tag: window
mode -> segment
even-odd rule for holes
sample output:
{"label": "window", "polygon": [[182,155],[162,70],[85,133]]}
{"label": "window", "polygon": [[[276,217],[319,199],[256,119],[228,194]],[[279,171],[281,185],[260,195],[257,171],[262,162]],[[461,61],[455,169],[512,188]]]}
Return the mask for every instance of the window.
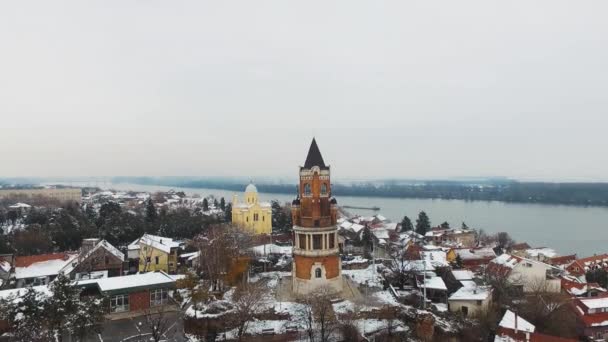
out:
{"label": "window", "polygon": [[329,241],[328,248],[331,249],[335,248],[335,233],[331,233],[330,235],[329,233]]}
{"label": "window", "polygon": [[159,256],[155,256],[155,264],[158,265],[159,263]]}
{"label": "window", "polygon": [[148,263],[148,265],[151,261],[151,257],[146,257],[146,263]]}
{"label": "window", "polygon": [[255,213],[254,212],[253,219],[255,221],[259,221],[259,214]]}
{"label": "window", "polygon": [[465,316],[469,315],[468,314],[468,307],[466,306],[462,306],[461,309],[461,313]]}
{"label": "window", "polygon": [[476,304],[478,305],[476,306],[481,306],[482,304],[482,300],[477,300]]}
{"label": "window", "polygon": [[316,268],[315,271],[315,277],[317,278],[321,278],[322,276],[322,272],[321,268]]}
{"label": "window", "polygon": [[112,296],[110,301],[111,307],[111,312],[124,312],[129,311],[129,299],[128,295],[115,295],[117,296]]}
{"label": "window", "polygon": [[263,223],[265,221],[265,217],[263,214],[262,219]]}
{"label": "window", "polygon": [[105,263],[106,265],[110,263],[109,258],[108,256],[105,256]]}
{"label": "window", "polygon": [[323,183],[322,185],[321,192],[322,195],[327,195],[327,184]]}
{"label": "window", "polygon": [[306,249],[306,235],[302,234],[300,234],[298,235],[299,243],[299,248],[302,249]]}
{"label": "window", "polygon": [[246,220],[246,222],[249,222],[249,219],[247,215]]}
{"label": "window", "polygon": [[150,293],[150,306],[157,306],[167,304],[168,300],[168,294],[167,289],[155,289],[157,290],[152,290]]}
{"label": "window", "polygon": [[310,196],[311,194],[311,187],[309,183],[306,183],[304,187],[304,195],[306,196]]}
{"label": "window", "polygon": [[314,250],[318,250],[322,249],[322,235],[318,234],[314,235],[313,236],[313,248]]}

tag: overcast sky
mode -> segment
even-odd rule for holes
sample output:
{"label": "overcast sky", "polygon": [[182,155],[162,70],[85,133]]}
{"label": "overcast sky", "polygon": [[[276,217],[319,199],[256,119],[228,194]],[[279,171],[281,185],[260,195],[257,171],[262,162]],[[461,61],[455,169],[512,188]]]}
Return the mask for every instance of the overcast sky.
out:
{"label": "overcast sky", "polygon": [[504,176],[521,179],[608,181],[608,1],[288,1],[246,1],[38,1],[4,1],[0,6],[0,176],[104,176],[117,175],[270,176],[295,176],[314,135],[336,178],[444,178],[464,176]]}

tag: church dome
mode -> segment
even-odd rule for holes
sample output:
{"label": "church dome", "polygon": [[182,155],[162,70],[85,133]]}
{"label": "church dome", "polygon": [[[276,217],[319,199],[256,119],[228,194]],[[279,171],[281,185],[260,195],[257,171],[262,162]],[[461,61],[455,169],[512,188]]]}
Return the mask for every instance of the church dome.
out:
{"label": "church dome", "polygon": [[252,183],[251,183],[246,187],[245,192],[257,192],[257,190],[256,186]]}

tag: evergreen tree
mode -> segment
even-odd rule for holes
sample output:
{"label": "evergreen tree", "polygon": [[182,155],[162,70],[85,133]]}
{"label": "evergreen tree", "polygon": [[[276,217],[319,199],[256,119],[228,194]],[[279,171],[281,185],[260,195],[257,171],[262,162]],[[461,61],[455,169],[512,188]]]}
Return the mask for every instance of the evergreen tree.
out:
{"label": "evergreen tree", "polygon": [[459,254],[458,253],[455,259],[454,264],[454,265],[456,269],[462,269],[463,267],[463,261]]}
{"label": "evergreen tree", "polygon": [[429,218],[425,212],[421,211],[416,222],[416,233],[421,234],[419,235],[424,235],[430,230],[431,226]]}
{"label": "evergreen tree", "polygon": [[209,204],[207,198],[204,198],[203,201],[203,205],[202,203],[203,209],[203,211],[206,212],[209,210]]}
{"label": "evergreen tree", "polygon": [[221,197],[220,202],[220,209],[223,211],[225,211],[226,207],[226,203],[224,197]]}
{"label": "evergreen tree", "polygon": [[462,222],[461,229],[466,230],[470,229],[469,228],[465,222]]}
{"label": "evergreen tree", "polygon": [[28,287],[22,296],[13,295],[4,299],[0,299],[0,320],[7,321],[12,331],[11,341],[22,342],[39,342],[54,341],[52,335],[47,323],[47,316],[45,312],[45,296],[31,287]]}
{"label": "evergreen tree", "polygon": [[413,225],[411,221],[408,216],[404,216],[402,221],[401,223],[401,227],[402,231],[413,231],[414,229]]}
{"label": "evergreen tree", "polygon": [[228,222],[232,222],[232,203],[228,203],[226,206],[225,213],[225,221]]}
{"label": "evergreen tree", "polygon": [[215,210],[216,209],[218,209],[219,205],[219,201],[218,203],[217,199],[214,198],[214,202],[213,202]]}
{"label": "evergreen tree", "polygon": [[372,233],[369,227],[366,225],[361,234],[361,242],[364,248],[365,257],[369,259],[371,259],[371,254],[373,251],[373,240],[374,238]]}
{"label": "evergreen tree", "polygon": [[442,229],[449,229],[450,227],[449,223],[446,221],[442,223],[441,226]]}
{"label": "evergreen tree", "polygon": [[158,214],[155,206],[154,203],[150,197],[146,202],[146,221],[149,222],[154,222],[158,219]]}

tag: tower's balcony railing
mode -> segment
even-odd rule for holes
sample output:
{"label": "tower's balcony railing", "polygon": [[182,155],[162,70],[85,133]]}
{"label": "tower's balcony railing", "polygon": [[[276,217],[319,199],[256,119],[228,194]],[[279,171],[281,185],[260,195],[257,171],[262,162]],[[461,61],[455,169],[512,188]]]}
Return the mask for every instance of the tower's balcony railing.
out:
{"label": "tower's balcony railing", "polygon": [[339,248],[325,249],[310,250],[306,250],[295,247],[293,249],[293,254],[295,255],[309,257],[322,257],[327,256],[338,255],[339,253]]}
{"label": "tower's balcony railing", "polygon": [[318,218],[301,216],[300,222],[302,226],[311,227],[325,227],[330,226],[335,224],[335,222],[332,222],[331,216],[323,216]]}

